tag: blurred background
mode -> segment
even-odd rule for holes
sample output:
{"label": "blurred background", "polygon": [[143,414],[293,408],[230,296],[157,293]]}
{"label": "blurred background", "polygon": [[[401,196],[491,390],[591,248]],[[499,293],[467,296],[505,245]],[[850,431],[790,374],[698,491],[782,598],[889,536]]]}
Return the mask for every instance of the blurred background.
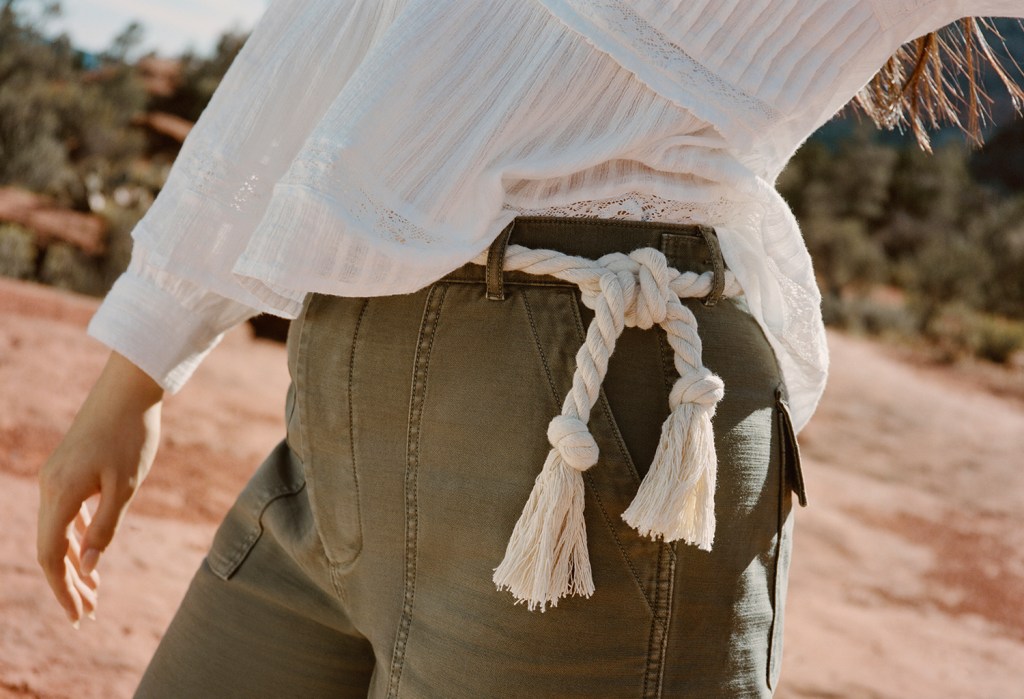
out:
{"label": "blurred background", "polygon": [[[821,408],[801,437],[810,507],[797,511],[796,541],[786,620],[786,650],[780,697],[1024,697],[1024,402],[1024,125],[993,76],[985,148],[971,149],[956,128],[937,129],[928,154],[906,133],[882,131],[847,109],[813,136],[798,152],[777,183],[802,225],[819,277],[833,358],[832,378]],[[263,2],[176,0],[0,0],[0,510],[7,535],[0,540],[0,696],[129,696],[233,495],[283,433],[283,401],[287,378],[282,345],[260,338],[281,335],[283,324],[265,320],[232,332],[181,394],[167,400],[162,452],[105,564],[101,619],[73,632],[48,593],[34,563],[35,472],[61,437],[107,354],[83,330],[98,301],[129,262],[132,229],[157,194],[183,141],[267,3]],[[1024,61],[1024,31],[1017,21],[995,21],[1009,57]]]}

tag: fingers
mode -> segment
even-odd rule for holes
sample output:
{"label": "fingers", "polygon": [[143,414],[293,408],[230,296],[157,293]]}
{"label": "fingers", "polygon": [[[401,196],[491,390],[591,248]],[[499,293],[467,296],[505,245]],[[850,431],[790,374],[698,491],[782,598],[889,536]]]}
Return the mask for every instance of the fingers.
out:
{"label": "fingers", "polygon": [[98,604],[98,591],[87,584],[78,574],[76,570],[73,566],[68,566],[69,577],[75,592],[81,601],[82,614],[95,620],[95,614]]}
{"label": "fingers", "polygon": [[134,492],[132,485],[119,483],[113,478],[103,478],[101,482],[101,496],[96,512],[86,524],[85,531],[82,542],[81,563],[81,571],[86,575],[91,574],[97,566],[100,555],[112,541],[128,504]]}
{"label": "fingers", "polygon": [[[109,545],[126,506],[151,465],[159,439],[161,389],[139,369],[112,353],[111,359],[76,415],[64,438],[40,470],[40,501],[37,534],[37,557],[48,584],[71,621],[77,622],[82,613],[95,609],[99,578],[94,571],[101,553]],[[100,495],[99,509],[93,517],[82,502],[95,495]]]}
{"label": "fingers", "polygon": [[69,540],[69,548],[67,557],[81,581],[94,590],[98,589],[99,581],[99,574],[94,570],[88,573],[83,570],[81,559],[81,551],[80,538],[84,533],[84,527],[80,532],[78,523],[80,518],[76,517],[76,526],[72,528]]}
{"label": "fingers", "polygon": [[81,533],[84,533],[91,521],[92,516],[89,508],[87,502],[83,501],[81,506],[75,518],[76,529]]}
{"label": "fingers", "polygon": [[69,559],[72,522],[79,512],[82,499],[71,492],[54,489],[43,483],[41,487],[41,499],[37,532],[37,551],[38,561],[57,600],[74,625],[80,620],[84,606],[77,582],[78,577]]}
{"label": "fingers", "polygon": [[98,576],[94,571],[90,576],[82,573],[79,553],[80,549],[77,533],[72,530],[69,540],[69,547],[68,554],[65,559],[65,564],[68,568],[69,579],[82,602],[83,613],[91,618],[95,619],[95,612],[98,600]]}

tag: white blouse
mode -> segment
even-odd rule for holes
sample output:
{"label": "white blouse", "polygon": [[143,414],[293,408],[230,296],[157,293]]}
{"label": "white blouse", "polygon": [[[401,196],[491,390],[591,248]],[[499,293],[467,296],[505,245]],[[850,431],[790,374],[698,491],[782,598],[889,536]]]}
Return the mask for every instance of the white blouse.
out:
{"label": "white blouse", "polygon": [[707,224],[717,229],[727,263],[737,276],[749,307],[776,353],[788,389],[796,429],[804,427],[820,398],[827,372],[827,353],[815,277],[797,223],[773,183],[798,146],[856,94],[901,43],[965,16],[1024,16],[1024,0],[414,0],[273,0],[188,137],[160,195],[133,232],[133,258],[89,324],[89,333],[134,362],[170,392],[177,391],[226,330],[260,311],[295,318],[308,291],[358,297],[406,293],[422,288],[473,258],[517,215],[585,216]]}

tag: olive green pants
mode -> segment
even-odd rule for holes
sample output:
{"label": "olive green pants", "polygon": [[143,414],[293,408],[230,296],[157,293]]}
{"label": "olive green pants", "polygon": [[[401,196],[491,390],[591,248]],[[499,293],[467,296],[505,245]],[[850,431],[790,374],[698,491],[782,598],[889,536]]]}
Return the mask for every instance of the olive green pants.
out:
{"label": "olive green pants", "polygon": [[[713,421],[718,458],[717,529],[712,552],[644,538],[620,519],[653,457],[676,374],[663,330],[626,328],[617,345],[589,424],[600,450],[600,461],[585,473],[585,520],[596,591],[590,598],[570,597],[544,612],[528,610],[490,580],[548,451],[547,424],[560,410],[591,315],[575,285],[549,277],[501,271],[503,248],[498,238],[488,269],[470,263],[414,294],[362,299],[311,294],[289,334],[288,437],[267,457],[229,512],[138,688],[139,697],[553,697],[743,697],[771,695],[779,675],[784,610],[791,543],[791,489],[802,493],[798,456],[776,362],[766,339],[739,299],[683,301],[696,314],[707,367],[724,379],[725,393]],[[511,243],[591,257],[648,246],[660,249],[678,270],[722,270],[714,234],[681,224],[520,216],[511,231]]]}

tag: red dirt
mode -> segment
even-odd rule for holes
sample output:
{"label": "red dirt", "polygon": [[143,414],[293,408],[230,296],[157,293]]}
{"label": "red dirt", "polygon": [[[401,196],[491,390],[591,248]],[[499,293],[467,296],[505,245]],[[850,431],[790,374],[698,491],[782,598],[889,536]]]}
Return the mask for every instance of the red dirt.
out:
{"label": "red dirt", "polygon": [[[1024,520],[1024,402],[998,395],[962,372],[917,366],[870,342],[832,333],[833,373],[819,413],[801,436],[810,507],[798,510],[780,697],[1024,697]],[[118,538],[103,560],[103,590],[99,619],[74,632],[51,597],[33,559],[37,492],[33,475],[62,435],[103,362],[107,351],[82,331],[97,302],[33,285],[0,279],[0,505],[5,531],[0,551],[0,697],[128,697],[206,549],[217,522],[256,465],[283,434],[283,402],[288,380],[282,346],[252,339],[244,326],[230,333],[179,395],[166,399],[164,437],[157,463],[133,504]]]}

